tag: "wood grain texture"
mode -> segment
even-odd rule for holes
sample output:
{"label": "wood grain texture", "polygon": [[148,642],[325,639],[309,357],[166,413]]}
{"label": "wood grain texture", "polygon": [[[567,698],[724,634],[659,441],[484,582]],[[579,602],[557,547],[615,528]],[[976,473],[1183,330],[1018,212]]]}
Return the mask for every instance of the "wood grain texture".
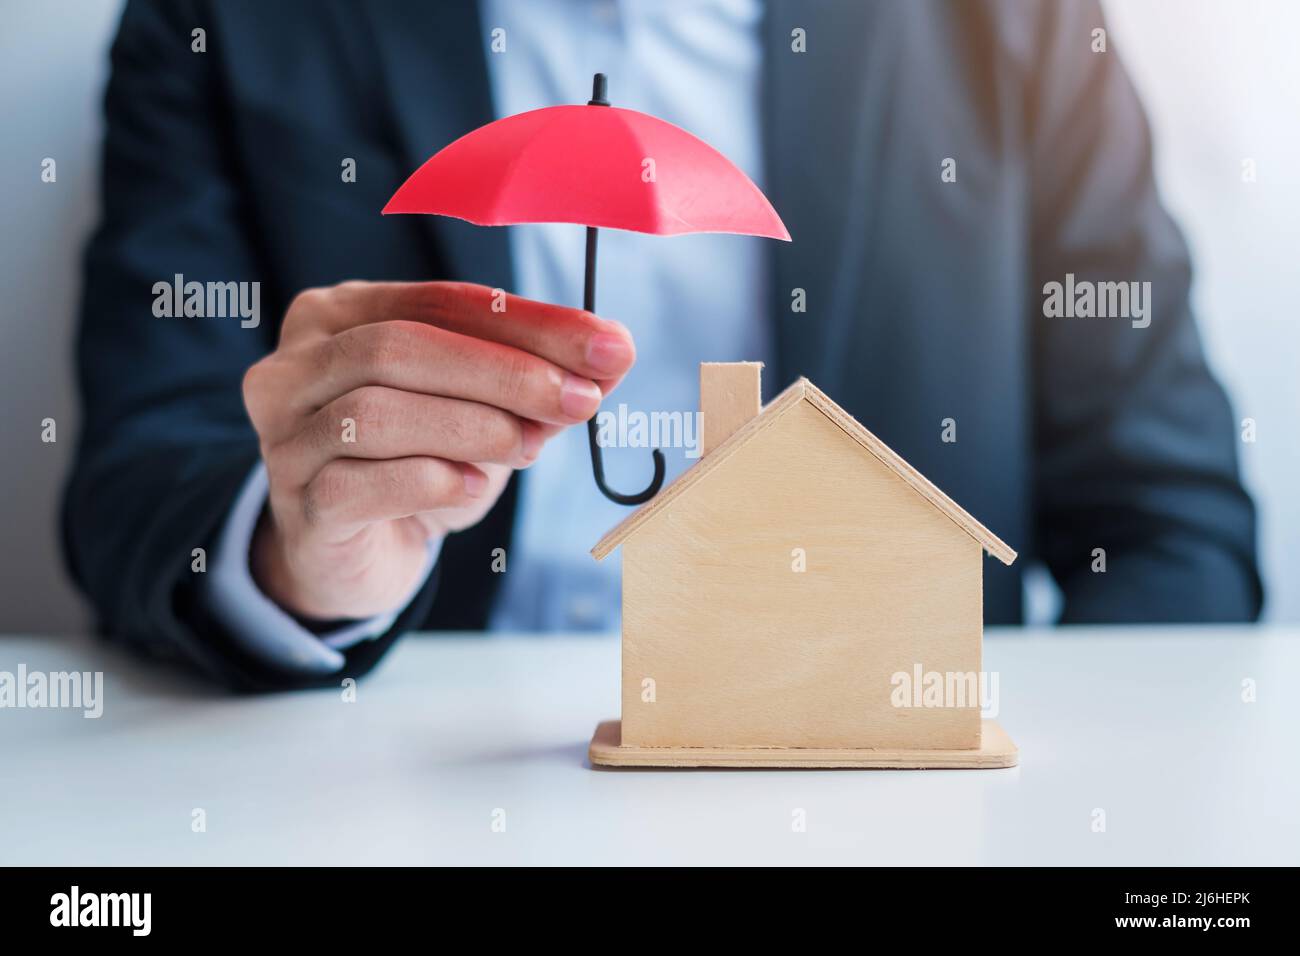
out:
{"label": "wood grain texture", "polygon": [[761,412],[761,377],[762,363],[752,362],[700,363],[700,399],[699,408],[702,414],[702,454],[707,455]]}
{"label": "wood grain texture", "polygon": [[983,553],[980,544],[815,405],[798,399],[741,443],[668,507],[658,509],[624,542],[622,738],[638,747],[976,749],[981,745],[978,701],[961,706],[894,707],[892,675],[923,670],[978,675],[981,666]]}
{"label": "wood grain texture", "polygon": [[895,769],[990,769],[1011,767],[1018,765],[1018,749],[996,721],[983,720],[980,748],[973,750],[832,749],[758,748],[646,748],[621,745],[620,721],[612,720],[599,723],[590,745],[588,755],[592,766],[633,768],[638,767],[684,768],[701,767],[737,768],[830,768]]}

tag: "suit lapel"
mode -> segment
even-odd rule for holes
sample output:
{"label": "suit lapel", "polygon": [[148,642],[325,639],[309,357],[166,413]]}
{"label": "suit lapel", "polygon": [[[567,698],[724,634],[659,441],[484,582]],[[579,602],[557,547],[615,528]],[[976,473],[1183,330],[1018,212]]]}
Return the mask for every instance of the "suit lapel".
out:
{"label": "suit lapel", "polygon": [[[888,186],[875,181],[882,118],[888,115],[887,57],[882,54],[876,3],[810,4],[787,0],[769,0],[765,22],[763,123],[767,193],[792,234],[792,243],[774,243],[772,272],[778,384],[806,374],[831,395],[842,395],[856,357],[849,346],[865,308],[861,288],[869,263],[873,239],[873,193]],[[792,312],[792,289],[805,289],[807,312]],[[803,29],[806,52],[792,50],[792,30]]]}
{"label": "suit lapel", "polygon": [[[443,146],[494,119],[490,86],[477,3],[467,0],[444,3],[370,3],[359,5],[370,20],[378,55],[378,67],[392,121],[394,137],[408,176]],[[456,279],[505,288],[513,287],[508,238],[504,228],[480,227],[442,216],[413,216],[421,233],[432,240],[434,260],[440,264],[436,278]]]}

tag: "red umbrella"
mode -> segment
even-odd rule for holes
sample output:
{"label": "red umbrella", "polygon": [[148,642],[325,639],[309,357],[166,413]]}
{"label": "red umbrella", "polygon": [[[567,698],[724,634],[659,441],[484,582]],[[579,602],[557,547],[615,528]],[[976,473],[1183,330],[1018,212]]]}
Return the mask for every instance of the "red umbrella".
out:
{"label": "red umbrella", "polygon": [[[789,240],[789,234],[768,200],[746,175],[714,148],[682,129],[645,113],[608,106],[605,74],[595,74],[592,100],[585,106],[548,107],[504,118],[467,133],[425,162],[392,196],[382,213],[418,213],[446,215],[480,225],[562,222],[587,226],[584,309],[595,312],[597,228],[606,227],[662,235],[693,233],[731,233]],[[587,424],[595,481],[604,495],[621,504],[639,504],[652,498],[663,484],[664,460],[660,449],[654,449],[654,479],[645,491],[627,496],[606,486],[594,416]]]}

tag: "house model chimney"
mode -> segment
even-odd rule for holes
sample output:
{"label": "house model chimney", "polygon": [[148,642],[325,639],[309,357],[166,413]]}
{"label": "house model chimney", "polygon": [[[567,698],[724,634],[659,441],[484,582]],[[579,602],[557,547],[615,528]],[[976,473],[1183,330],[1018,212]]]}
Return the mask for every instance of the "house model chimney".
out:
{"label": "house model chimney", "polygon": [[760,392],[762,362],[738,362],[734,363],[700,363],[700,410],[702,414],[702,455],[708,454],[759,413],[761,404]]}

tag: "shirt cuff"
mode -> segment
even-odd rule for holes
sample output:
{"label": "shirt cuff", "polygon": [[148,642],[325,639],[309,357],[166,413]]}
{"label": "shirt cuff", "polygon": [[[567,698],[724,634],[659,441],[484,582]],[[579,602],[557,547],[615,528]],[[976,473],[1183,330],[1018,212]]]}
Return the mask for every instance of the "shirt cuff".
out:
{"label": "shirt cuff", "polygon": [[443,539],[429,541],[425,568],[411,592],[393,611],[356,621],[326,633],[313,634],[261,591],[251,575],[249,551],[255,529],[267,499],[269,486],[265,466],[259,461],[245,482],[222,529],[200,593],[206,607],[245,651],[285,671],[307,674],[329,674],[344,668],[343,650],[386,633],[424,585],[437,560]]}

